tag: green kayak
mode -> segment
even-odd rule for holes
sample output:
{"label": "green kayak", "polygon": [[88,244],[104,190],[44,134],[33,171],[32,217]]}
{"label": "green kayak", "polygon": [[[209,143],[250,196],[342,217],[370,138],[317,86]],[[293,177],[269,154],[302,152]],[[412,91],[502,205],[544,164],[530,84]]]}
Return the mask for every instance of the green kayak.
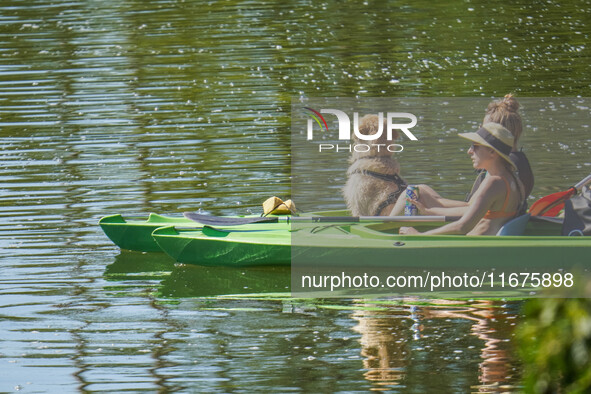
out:
{"label": "green kayak", "polygon": [[[321,224],[281,223],[273,228],[259,223],[256,228],[220,228],[205,226],[198,230],[184,229],[172,226],[156,229],[152,235],[162,250],[179,262],[209,266],[240,266],[289,265],[294,261],[312,265],[357,267],[363,265],[386,267],[416,267],[417,263],[428,262],[442,266],[474,268],[474,262],[483,267],[504,266],[515,268],[516,264],[531,264],[536,267],[554,267],[558,262],[567,261],[571,264],[585,263],[591,253],[591,237],[560,237],[561,223],[535,218],[531,218],[522,236],[398,235],[396,230],[402,223],[344,224]],[[422,224],[423,230],[440,224]]]}
{"label": "green kayak", "polygon": [[[153,213],[150,213],[148,218],[129,217],[125,217],[119,214],[104,217],[99,220],[99,225],[110,240],[122,249],[146,252],[163,252],[152,237],[152,233],[158,228],[167,226],[200,228],[202,225],[200,222],[180,216],[166,216]],[[323,211],[313,213],[313,215],[326,216],[348,216],[348,211]],[[261,217],[257,215],[243,216],[223,217],[217,219],[256,219]],[[247,229],[252,225],[254,229],[261,228],[262,223],[254,223],[250,224],[243,224],[237,229]],[[271,215],[267,218],[276,218],[285,220],[289,217],[285,215],[278,216]],[[275,224],[271,223],[264,223],[267,229]],[[221,225],[222,228],[232,228],[232,226],[225,225]]]}

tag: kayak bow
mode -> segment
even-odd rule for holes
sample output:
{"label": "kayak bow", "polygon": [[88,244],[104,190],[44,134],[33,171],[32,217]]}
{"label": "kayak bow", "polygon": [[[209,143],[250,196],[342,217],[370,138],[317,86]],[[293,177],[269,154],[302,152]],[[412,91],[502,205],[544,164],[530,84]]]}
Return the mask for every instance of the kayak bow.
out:
{"label": "kayak bow", "polygon": [[[156,229],[167,226],[171,226],[193,228],[199,228],[208,223],[200,223],[193,220],[182,217],[166,216],[150,213],[148,219],[136,218],[125,218],[120,214],[103,217],[99,221],[99,225],[110,240],[122,249],[146,252],[163,252],[152,237],[152,234]],[[256,218],[260,216],[243,217],[232,217],[236,219]],[[243,226],[239,228],[249,228]]]}

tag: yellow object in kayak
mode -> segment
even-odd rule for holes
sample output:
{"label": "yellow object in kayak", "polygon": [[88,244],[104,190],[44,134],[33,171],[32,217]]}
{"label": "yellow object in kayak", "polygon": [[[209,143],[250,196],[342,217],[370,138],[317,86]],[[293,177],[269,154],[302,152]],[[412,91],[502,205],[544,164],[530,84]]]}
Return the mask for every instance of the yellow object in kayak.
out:
{"label": "yellow object in kayak", "polygon": [[289,214],[296,214],[296,209],[295,204],[290,200],[285,201],[285,202],[281,199],[275,196],[274,196],[267,199],[263,204],[263,214],[265,215],[272,214],[276,215]]}

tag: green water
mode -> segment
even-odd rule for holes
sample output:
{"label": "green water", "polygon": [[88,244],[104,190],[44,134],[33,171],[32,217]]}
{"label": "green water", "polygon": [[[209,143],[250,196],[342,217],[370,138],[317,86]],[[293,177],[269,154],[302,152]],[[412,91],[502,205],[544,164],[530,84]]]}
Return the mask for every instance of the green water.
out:
{"label": "green water", "polygon": [[[290,109],[292,97],[497,97],[513,91],[518,97],[590,96],[591,6],[587,1],[530,3],[469,1],[433,2],[334,1],[212,2],[190,1],[86,1],[0,0],[0,371],[0,391],[47,392],[366,392],[373,389],[395,392],[491,392],[517,389],[521,367],[512,351],[512,330],[519,316],[520,302],[467,301],[459,304],[437,301],[388,299],[378,304],[364,300],[293,300],[284,293],[290,274],[284,270],[230,270],[177,266],[163,255],[121,252],[109,242],[95,223],[107,214],[177,213],[191,209],[220,215],[259,212],[260,203],[270,195],[290,196]],[[523,140],[538,178],[534,198],[563,189],[590,173],[588,127],[558,137],[542,124],[528,124]],[[448,190],[451,182],[465,188],[471,173],[452,181],[466,167],[455,167],[457,150],[443,150],[434,172],[427,169],[428,160],[410,157],[401,160],[406,175]],[[331,174],[332,199],[322,200],[325,207],[341,207],[338,176]]]}

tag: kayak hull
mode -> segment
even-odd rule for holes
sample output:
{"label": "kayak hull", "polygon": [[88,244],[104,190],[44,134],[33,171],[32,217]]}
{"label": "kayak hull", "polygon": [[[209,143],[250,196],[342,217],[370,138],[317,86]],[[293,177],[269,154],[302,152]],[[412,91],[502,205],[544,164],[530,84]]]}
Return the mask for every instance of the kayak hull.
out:
{"label": "kayak hull", "polygon": [[281,230],[278,225],[274,230],[253,230],[223,231],[206,227],[202,230],[192,230],[184,231],[171,226],[157,229],[152,235],[160,248],[178,262],[208,266],[236,266],[291,265],[291,249],[289,224],[279,223],[286,228]]}
{"label": "kayak hull", "polygon": [[474,268],[476,263],[479,268],[556,267],[557,263],[566,262],[570,265],[585,264],[591,252],[591,237],[569,237],[542,235],[506,236],[450,236],[400,235],[374,230],[371,225],[309,226],[300,227],[296,230],[285,223],[285,229],[227,231],[206,227],[201,230],[184,230],[173,227],[159,228],[152,235],[161,249],[181,263],[209,266],[238,266],[289,265],[293,263],[304,266],[343,267],[425,267]]}

